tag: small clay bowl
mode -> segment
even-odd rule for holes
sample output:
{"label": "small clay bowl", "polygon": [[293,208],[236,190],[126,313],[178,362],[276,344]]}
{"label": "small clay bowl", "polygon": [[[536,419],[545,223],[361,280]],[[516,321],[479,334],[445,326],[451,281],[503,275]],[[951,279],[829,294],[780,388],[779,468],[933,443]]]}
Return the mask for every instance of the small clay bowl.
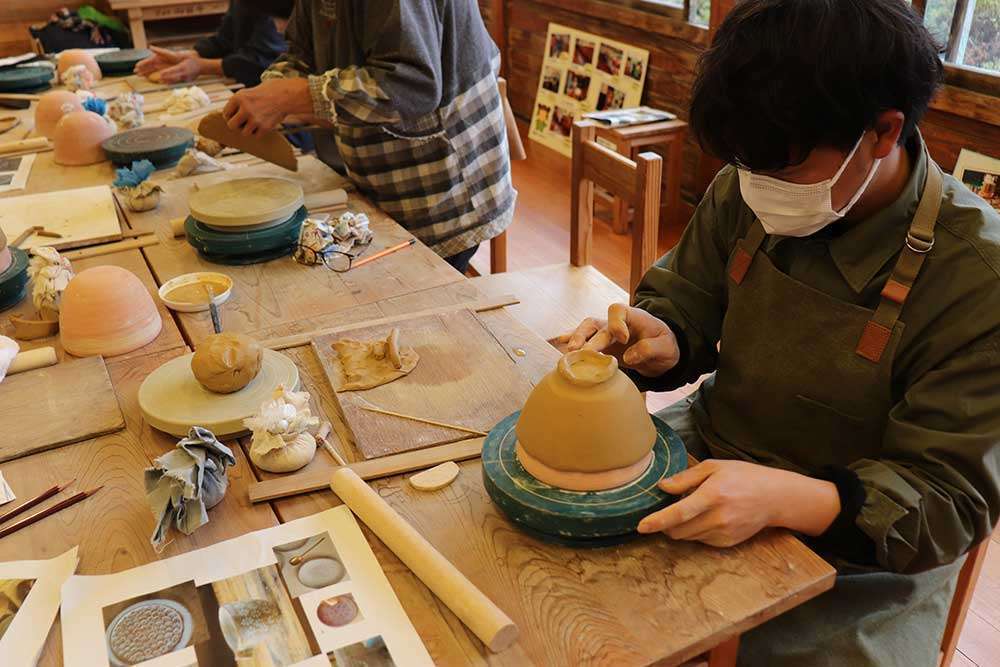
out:
{"label": "small clay bowl", "polygon": [[[206,283],[211,284],[215,292],[214,303],[219,306],[230,298],[234,284],[232,278],[224,274],[215,272],[195,272],[182,275],[169,280],[160,287],[158,291],[160,298],[167,307],[178,312],[200,312],[210,309],[207,299],[203,302],[196,302],[180,300],[170,297],[170,293],[178,288],[190,285],[194,287],[197,283]],[[224,289],[218,289],[224,284]]]}

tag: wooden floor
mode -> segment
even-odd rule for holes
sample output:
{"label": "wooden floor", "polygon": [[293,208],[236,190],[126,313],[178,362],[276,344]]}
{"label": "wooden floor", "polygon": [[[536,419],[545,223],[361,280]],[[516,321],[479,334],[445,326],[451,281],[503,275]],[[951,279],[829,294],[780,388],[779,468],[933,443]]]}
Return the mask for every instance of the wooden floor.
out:
{"label": "wooden floor", "polygon": [[[515,220],[508,232],[508,270],[517,270],[568,261],[570,204],[570,163],[568,159],[531,141],[525,141],[528,160],[513,163],[514,184],[519,192]],[[995,535],[991,541],[986,559],[952,665],[956,667],[990,667],[1000,664],[1000,536]],[[629,241],[627,237],[614,234],[606,222],[597,222],[594,236],[594,266],[625,289],[628,278]],[[473,261],[474,267],[482,274],[489,273],[489,244],[483,244]],[[663,252],[677,242],[681,230],[661,230],[660,243]],[[651,395],[650,407],[664,403]]]}

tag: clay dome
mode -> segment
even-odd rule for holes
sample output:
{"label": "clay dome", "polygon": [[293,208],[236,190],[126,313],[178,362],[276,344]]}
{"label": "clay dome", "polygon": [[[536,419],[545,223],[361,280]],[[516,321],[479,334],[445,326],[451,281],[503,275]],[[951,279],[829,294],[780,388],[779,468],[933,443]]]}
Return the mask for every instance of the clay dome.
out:
{"label": "clay dome", "polygon": [[67,113],[57,123],[53,137],[54,147],[54,160],[57,164],[71,166],[87,165],[105,161],[106,155],[100,144],[115,133],[113,126],[103,117],[93,112],[84,110]]}
{"label": "clay dome", "polygon": [[56,125],[66,113],[83,110],[80,98],[74,93],[64,90],[54,90],[41,95],[35,110],[35,127],[44,136],[50,139],[54,137]]}
{"label": "clay dome", "polygon": [[85,65],[89,71],[93,74],[95,81],[102,79],[102,74],[99,65],[94,57],[81,49],[70,49],[61,52],[58,57],[58,62],[57,69],[61,81],[64,71],[70,67],[77,65]]}
{"label": "clay dome", "polygon": [[635,480],[645,472],[652,460],[656,431],[641,394],[632,382],[619,369],[615,358],[589,350],[579,350],[563,356],[555,368],[539,382],[528,397],[515,428],[518,440],[516,452],[519,461],[527,472],[541,481],[558,488],[581,491],[602,490],[621,486]]}
{"label": "clay dome", "polygon": [[136,275],[118,266],[107,265],[94,267],[78,273],[70,282],[62,296],[59,315],[61,343],[66,352],[76,356],[89,356],[98,355],[111,356],[123,354],[139,348],[153,341],[159,334],[162,324],[160,315],[149,292]]}

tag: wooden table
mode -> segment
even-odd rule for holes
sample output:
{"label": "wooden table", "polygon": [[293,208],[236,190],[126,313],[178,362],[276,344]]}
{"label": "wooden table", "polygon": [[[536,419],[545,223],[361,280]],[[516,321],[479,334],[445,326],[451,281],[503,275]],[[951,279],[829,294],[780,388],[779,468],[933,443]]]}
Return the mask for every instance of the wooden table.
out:
{"label": "wooden table", "polygon": [[229,0],[109,0],[112,11],[126,12],[134,47],[139,49],[148,47],[145,22],[170,19],[186,18],[198,16],[223,14],[228,10]]}
{"label": "wooden table", "polygon": [[[664,158],[663,177],[663,194],[661,198],[661,211],[665,210],[667,223],[681,228],[686,224],[681,205],[681,189],[682,153],[688,125],[685,121],[676,119],[652,123],[616,128],[598,127],[597,134],[599,138],[611,143],[618,152],[633,160],[641,151],[652,149],[662,154]],[[625,234],[629,228],[629,203],[614,196],[612,226],[616,233]]]}
{"label": "wooden table", "polygon": [[[675,664],[714,647],[719,666],[734,654],[737,635],[832,587],[834,570],[785,531],[770,531],[734,549],[720,550],[649,535],[614,548],[579,550],[542,543],[515,529],[493,506],[483,488],[479,461],[463,462],[458,481],[443,491],[425,494],[414,491],[401,475],[373,483],[378,492],[518,623],[523,636],[512,649],[492,655],[366,528],[366,535],[406,611],[438,664]],[[106,485],[96,497],[0,541],[0,560],[48,558],[80,544],[80,574],[113,573],[340,504],[328,490],[250,506],[247,487],[257,480],[273,477],[248,463],[248,439],[231,443],[238,458],[225,500],[210,512],[210,523],[188,537],[176,535],[161,555],[148,545],[154,522],[145,500],[141,474],[154,458],[174,447],[175,439],[152,429],[141,417],[136,394],[142,379],[160,364],[187,351],[208,333],[207,316],[166,314],[164,330],[155,342],[129,355],[106,361],[127,425],[124,431],[5,463],[4,473],[21,499],[76,476],[78,488]],[[288,259],[242,268],[203,265],[186,242],[170,237],[170,215],[185,208],[182,182],[169,188],[157,214],[127,215],[129,226],[157,233],[161,245],[79,261],[77,268],[100,263],[117,264],[137,273],[150,288],[179,273],[204,268],[226,271],[237,280],[233,298],[221,308],[227,328],[269,337],[466,303],[481,297],[478,289],[421,244],[344,275],[296,264]],[[478,314],[481,320],[533,382],[552,368],[559,353],[504,309]],[[303,383],[326,418],[339,421],[335,397],[310,346],[304,345],[284,351],[298,364]],[[533,289],[530,281],[509,283],[515,291],[531,291],[531,308],[555,311],[565,323],[594,313],[591,299]],[[43,163],[34,170],[28,192],[47,187],[54,178],[91,185],[107,182],[106,167],[64,169]],[[360,197],[351,196],[350,207],[370,213],[379,244],[391,244],[409,234]],[[323,172],[304,158],[298,177],[306,189],[327,187]],[[61,635],[58,627],[49,636],[40,665],[61,663]],[[338,423],[341,450],[351,461],[360,459],[343,424]],[[305,471],[329,470],[331,463],[321,452]],[[580,276],[581,291],[595,278]]]}

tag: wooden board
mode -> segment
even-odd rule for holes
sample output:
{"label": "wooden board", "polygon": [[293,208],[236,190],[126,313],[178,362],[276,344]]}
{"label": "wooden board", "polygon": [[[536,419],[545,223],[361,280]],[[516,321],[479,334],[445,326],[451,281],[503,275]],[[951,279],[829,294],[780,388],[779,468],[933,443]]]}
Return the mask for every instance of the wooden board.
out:
{"label": "wooden board", "polygon": [[3,426],[3,436],[0,440],[0,462],[121,430],[126,425],[102,357],[89,357],[7,377],[0,385],[0,422]]}
{"label": "wooden board", "polygon": [[43,225],[46,230],[61,234],[63,238],[50,238],[33,235],[19,245],[24,251],[37,246],[50,246],[60,250],[96,244],[121,238],[121,227],[110,187],[105,185],[65,191],[26,195],[7,199],[0,209],[0,227],[10,239],[14,239],[26,228],[33,225]]}
{"label": "wooden board", "polygon": [[520,409],[532,386],[520,372],[508,354],[472,311],[460,310],[451,313],[426,316],[395,323],[362,328],[315,338],[312,344],[331,385],[335,387],[340,373],[338,359],[331,346],[334,341],[344,339],[368,340],[385,337],[393,327],[399,327],[401,348],[412,347],[420,356],[419,364],[408,376],[367,391],[339,392],[337,398],[358,449],[367,459],[468,439],[467,433],[366,411],[362,406],[370,406],[487,431],[502,419]]}

